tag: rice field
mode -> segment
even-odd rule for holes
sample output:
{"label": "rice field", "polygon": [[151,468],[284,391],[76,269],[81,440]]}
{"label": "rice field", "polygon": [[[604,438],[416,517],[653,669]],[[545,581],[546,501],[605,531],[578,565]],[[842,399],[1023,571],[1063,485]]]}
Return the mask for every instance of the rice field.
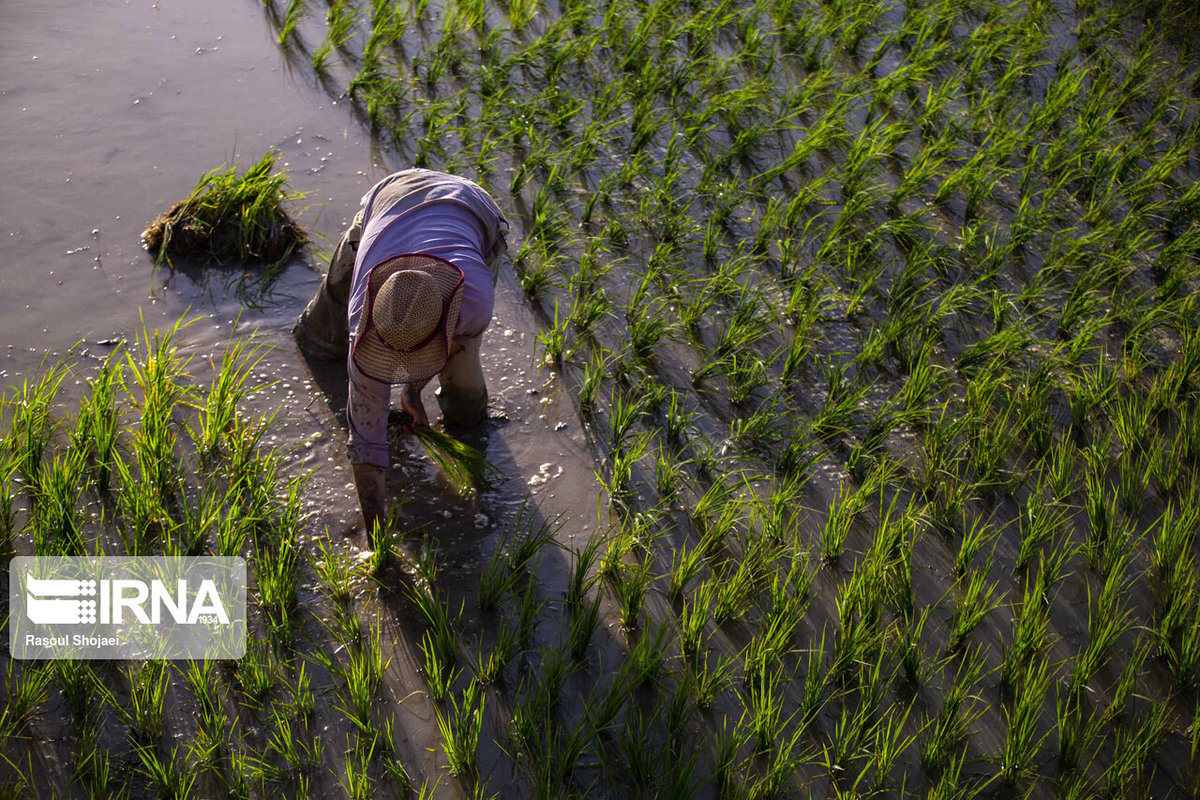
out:
{"label": "rice field", "polygon": [[6,663],[0,749],[7,793],[40,797],[52,772],[60,794],[190,797],[661,797],[1194,798],[1200,795],[1200,300],[1200,29],[1188,3],[767,0],[752,2],[331,1],[276,0],[263,8],[279,47],[354,111],[399,160],[474,177],[508,210],[514,277],[539,320],[538,361],[564,379],[588,434],[605,499],[591,531],[564,530],[528,502],[468,582],[432,540],[398,528],[371,531],[369,558],[349,559],[335,544],[301,545],[303,478],[287,479],[263,437],[272,420],[245,416],[256,347],[235,339],[202,384],[168,337],[148,334],[89,378],[79,404],[55,402],[70,367],[47,368],[5,394],[0,529],[11,552],[241,552],[251,564],[254,641],[241,663]]}

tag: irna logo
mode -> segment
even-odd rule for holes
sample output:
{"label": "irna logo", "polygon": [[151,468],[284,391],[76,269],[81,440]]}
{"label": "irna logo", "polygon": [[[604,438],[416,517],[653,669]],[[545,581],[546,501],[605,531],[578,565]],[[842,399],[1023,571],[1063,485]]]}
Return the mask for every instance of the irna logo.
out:
{"label": "irna logo", "polygon": [[134,620],[142,624],[160,624],[166,615],[177,624],[217,623],[228,625],[230,620],[213,580],[204,578],[193,590],[186,580],[177,580],[172,591],[163,580],[154,579],[148,582],[136,579],[96,580],[39,579],[26,572],[26,614],[30,621],[41,625],[120,624]]}
{"label": "irna logo", "polygon": [[246,642],[246,562],[240,557],[124,556],[42,557],[16,556],[9,563],[9,640],[11,656],[20,659],[238,659],[244,655]]}

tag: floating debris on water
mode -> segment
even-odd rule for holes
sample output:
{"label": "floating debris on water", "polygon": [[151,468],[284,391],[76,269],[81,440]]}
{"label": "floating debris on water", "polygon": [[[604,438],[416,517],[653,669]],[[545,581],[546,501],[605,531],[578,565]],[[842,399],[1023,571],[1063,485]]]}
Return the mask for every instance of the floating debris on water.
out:
{"label": "floating debris on water", "polygon": [[548,462],[540,465],[538,473],[531,477],[526,483],[530,486],[540,486],[546,484],[551,480],[560,476],[563,472],[563,466]]}

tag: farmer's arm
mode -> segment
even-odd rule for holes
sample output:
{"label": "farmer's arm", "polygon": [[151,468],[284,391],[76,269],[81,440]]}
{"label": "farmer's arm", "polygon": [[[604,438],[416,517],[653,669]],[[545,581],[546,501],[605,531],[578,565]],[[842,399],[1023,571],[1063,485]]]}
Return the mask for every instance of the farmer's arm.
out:
{"label": "farmer's arm", "polygon": [[[367,378],[350,360],[349,369],[349,394],[347,406],[347,419],[350,430],[349,459],[352,465],[356,488],[367,532],[377,523],[385,523],[386,501],[384,471],[389,462],[387,424],[390,396],[390,386]],[[420,395],[421,391],[428,382],[427,380],[401,385],[401,408],[410,415],[412,427],[427,427],[429,423]],[[452,356],[460,347],[456,342],[449,347]]]}
{"label": "farmer's arm", "polygon": [[384,471],[388,463],[387,420],[391,386],[374,381],[359,373],[352,365],[350,371],[347,417],[350,434],[348,453],[352,467],[360,506],[367,531],[371,530],[376,522],[382,523],[385,518],[386,505]]}
{"label": "farmer's arm", "polygon": [[374,529],[377,523],[381,525],[385,523],[385,503],[384,499],[385,491],[384,473],[383,468],[372,464],[352,464],[356,488],[365,525],[368,532]]}
{"label": "farmer's arm", "polygon": [[[412,427],[429,427],[428,417],[421,398],[421,392],[431,379],[426,379],[402,385],[400,401],[402,409],[410,415]],[[448,351],[448,358],[452,358],[464,347],[456,340],[451,340]]]}
{"label": "farmer's arm", "polygon": [[400,398],[401,408],[409,415],[411,427],[428,427],[429,423],[427,414],[420,396],[422,391],[429,379],[402,385]]}

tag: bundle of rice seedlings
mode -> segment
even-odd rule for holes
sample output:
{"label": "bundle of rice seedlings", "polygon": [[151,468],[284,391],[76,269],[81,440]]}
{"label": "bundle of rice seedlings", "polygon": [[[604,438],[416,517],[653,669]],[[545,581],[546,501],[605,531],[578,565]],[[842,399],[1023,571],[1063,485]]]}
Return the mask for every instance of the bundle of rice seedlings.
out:
{"label": "bundle of rice seedlings", "polygon": [[173,256],[191,256],[217,262],[264,263],[269,274],[281,268],[308,240],[305,231],[293,221],[284,207],[285,201],[294,201],[304,197],[303,193],[285,191],[286,177],[282,172],[273,172],[277,153],[270,149],[258,162],[239,175],[233,166],[218,167],[204,175],[188,198],[177,203],[151,223],[141,236],[147,250],[157,255],[156,265]]}
{"label": "bundle of rice seedlings", "polygon": [[457,490],[463,494],[468,494],[489,484],[491,478],[501,476],[501,471],[487,460],[479,450],[456,439],[444,432],[428,427],[417,427],[413,429],[418,440],[431,460],[438,465]]}

